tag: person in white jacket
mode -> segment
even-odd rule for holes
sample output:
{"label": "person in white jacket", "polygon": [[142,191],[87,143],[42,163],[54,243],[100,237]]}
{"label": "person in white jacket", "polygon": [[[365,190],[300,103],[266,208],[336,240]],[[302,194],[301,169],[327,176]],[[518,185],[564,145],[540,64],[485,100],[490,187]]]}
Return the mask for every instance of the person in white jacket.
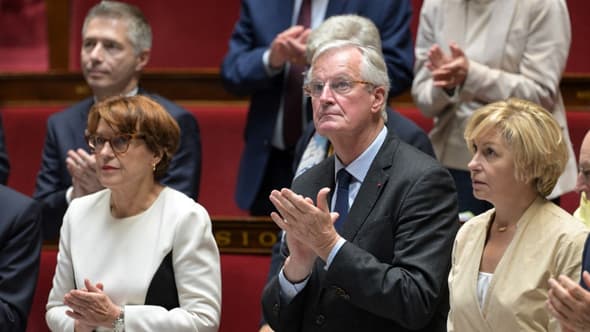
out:
{"label": "person in white jacket", "polygon": [[499,1],[483,0],[425,0],[422,6],[415,50],[416,60],[414,69],[415,73],[412,89],[414,101],[425,116],[434,118],[434,129],[429,133],[437,157],[451,172],[456,182],[460,212],[469,211],[476,215],[492,207],[486,202],[475,199],[467,166],[471,157],[463,137],[466,123],[476,109],[489,103],[514,97],[532,101],[550,111],[561,127],[568,147],[569,157],[565,170],[549,197],[553,199],[574,189],[576,172],[575,157],[570,140],[559,85],[569,52],[571,37],[569,16],[565,0],[503,0]]}
{"label": "person in white jacket", "polygon": [[109,330],[120,331],[188,331],[211,332],[217,331],[220,323],[221,297],[220,256],[212,231],[210,217],[204,208],[186,195],[160,183],[179,144],[180,130],[176,122],[163,107],[148,97],[139,95],[131,97],[115,97],[94,105],[88,116],[87,142],[96,159],[96,170],[99,181],[106,189],[72,200],[65,215],[61,230],[56,270],[47,305],[46,320],[51,330],[84,332]]}

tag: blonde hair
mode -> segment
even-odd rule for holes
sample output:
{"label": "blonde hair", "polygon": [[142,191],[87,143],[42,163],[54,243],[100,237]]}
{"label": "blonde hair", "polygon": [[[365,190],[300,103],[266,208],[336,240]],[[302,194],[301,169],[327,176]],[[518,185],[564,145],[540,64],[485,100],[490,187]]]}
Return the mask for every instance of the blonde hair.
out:
{"label": "blonde hair", "polygon": [[161,179],[166,173],[171,160],[179,145],[180,137],[180,130],[178,125],[174,119],[160,104],[148,97],[140,95],[129,97],[113,97],[96,104],[92,107],[88,116],[87,133],[91,135],[95,135],[100,119],[104,120],[111,128],[119,133],[126,134],[134,134],[138,133],[142,135],[146,145],[149,150],[161,157],[154,172],[154,178],[157,180]]}
{"label": "blonde hair", "polygon": [[568,159],[568,151],[559,125],[547,110],[536,104],[528,101],[515,98],[489,104],[477,110],[468,121],[464,135],[465,139],[470,150],[474,153],[474,140],[487,134],[491,131],[496,131],[504,140],[514,155],[515,169],[515,179],[528,183],[533,182],[538,193],[543,196],[549,195],[563,171]]}

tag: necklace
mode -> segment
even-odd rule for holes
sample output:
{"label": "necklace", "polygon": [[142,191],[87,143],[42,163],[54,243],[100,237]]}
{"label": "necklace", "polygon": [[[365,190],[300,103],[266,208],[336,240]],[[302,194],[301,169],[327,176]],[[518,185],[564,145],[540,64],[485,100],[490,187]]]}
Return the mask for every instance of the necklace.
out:
{"label": "necklace", "polygon": [[505,232],[507,230],[507,226],[502,226],[497,228],[498,232]]}

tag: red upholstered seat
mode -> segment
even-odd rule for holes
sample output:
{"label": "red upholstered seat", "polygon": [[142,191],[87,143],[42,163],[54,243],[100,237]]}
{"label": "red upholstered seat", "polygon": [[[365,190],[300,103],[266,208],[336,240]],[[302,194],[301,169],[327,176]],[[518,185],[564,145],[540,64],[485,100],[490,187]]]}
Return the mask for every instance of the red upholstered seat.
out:
{"label": "red upholstered seat", "polygon": [[267,276],[270,263],[270,256],[264,255],[235,255],[225,254],[221,256],[222,276],[222,311],[220,332],[234,332],[257,331],[261,315],[261,304],[260,300],[262,292]]}
{"label": "red upholstered seat", "polygon": [[245,126],[247,111],[247,105],[243,104],[236,105],[216,103],[212,104],[205,104],[201,103],[197,105],[182,105],[198,119],[201,133],[202,153],[202,167],[200,197],[199,201],[208,211],[211,216],[246,216],[247,212],[239,209],[234,199],[237,176],[240,158],[243,147],[243,133]]}
{"label": "red upholstered seat", "polygon": [[52,287],[52,282],[57,260],[57,249],[53,248],[43,248],[41,255],[40,271],[30,314],[29,315],[27,327],[27,332],[48,332],[49,330],[45,321],[45,306],[46,306],[49,293]]}
{"label": "red upholstered seat", "polygon": [[395,107],[396,112],[397,111],[411,120],[424,130],[427,134],[433,127],[433,119],[427,117],[422,114],[417,108],[413,107]]}
{"label": "red upholstered seat", "polygon": [[0,108],[4,130],[6,146],[10,161],[11,166],[8,183],[9,186],[27,195],[32,195],[35,187],[36,177],[41,164],[42,154],[46,131],[46,126],[47,118],[54,113],[64,108],[61,106],[17,106]]}

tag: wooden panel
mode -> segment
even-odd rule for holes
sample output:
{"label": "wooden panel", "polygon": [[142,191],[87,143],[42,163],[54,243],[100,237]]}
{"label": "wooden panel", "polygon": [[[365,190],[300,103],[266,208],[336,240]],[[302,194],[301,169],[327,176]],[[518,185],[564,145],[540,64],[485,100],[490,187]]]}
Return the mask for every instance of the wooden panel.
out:
{"label": "wooden panel", "polygon": [[243,217],[239,218],[229,217],[218,217],[213,219],[213,230],[217,244],[221,253],[262,254],[270,254],[272,247],[278,239],[278,234],[279,228],[270,218],[250,217]]}
{"label": "wooden panel", "polygon": [[[60,71],[49,73],[0,73],[0,104],[47,103],[73,103],[90,95],[90,91],[79,72],[71,72]],[[225,91],[217,70],[192,70],[168,71],[149,71],[143,74],[141,82],[142,87],[176,101],[186,101],[245,102],[249,98],[235,96]],[[582,75],[566,74],[562,80],[561,89],[567,110],[584,111],[590,111],[590,75]],[[409,90],[393,100],[393,105],[412,106],[413,102]]]}
{"label": "wooden panel", "polygon": [[47,26],[49,53],[49,70],[67,70],[69,65],[69,40],[67,37],[69,34],[70,20],[69,1],[59,0],[46,0]]}

